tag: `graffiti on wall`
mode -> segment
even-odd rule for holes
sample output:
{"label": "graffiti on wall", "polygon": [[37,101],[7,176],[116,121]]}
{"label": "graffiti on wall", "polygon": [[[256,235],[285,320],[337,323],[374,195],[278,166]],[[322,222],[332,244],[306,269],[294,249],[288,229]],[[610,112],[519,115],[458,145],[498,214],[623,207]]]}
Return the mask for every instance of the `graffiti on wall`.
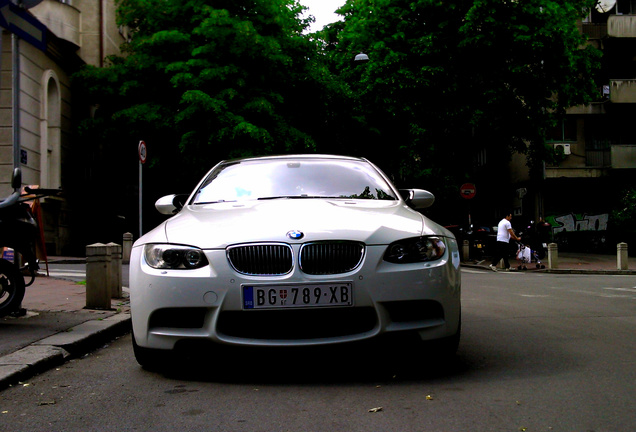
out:
{"label": "graffiti on wall", "polygon": [[579,214],[572,213],[559,216],[550,216],[545,219],[552,227],[552,233],[557,234],[563,232],[586,231],[606,231],[608,223],[609,216],[607,213],[595,215]]}

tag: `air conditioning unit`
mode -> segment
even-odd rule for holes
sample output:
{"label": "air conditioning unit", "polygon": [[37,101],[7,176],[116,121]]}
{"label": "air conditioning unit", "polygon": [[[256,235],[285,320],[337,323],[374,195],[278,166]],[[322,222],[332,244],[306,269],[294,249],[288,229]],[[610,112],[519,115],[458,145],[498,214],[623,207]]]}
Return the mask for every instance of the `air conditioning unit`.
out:
{"label": "air conditioning unit", "polygon": [[564,155],[569,155],[571,154],[571,150],[570,146],[572,146],[568,143],[555,143],[554,146],[555,151],[560,152],[561,152],[561,150]]}

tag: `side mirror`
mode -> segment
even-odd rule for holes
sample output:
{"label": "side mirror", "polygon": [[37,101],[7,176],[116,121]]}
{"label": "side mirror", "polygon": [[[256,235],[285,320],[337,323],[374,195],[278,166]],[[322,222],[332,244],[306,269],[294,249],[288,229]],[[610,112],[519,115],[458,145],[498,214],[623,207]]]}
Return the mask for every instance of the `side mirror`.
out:
{"label": "side mirror", "polygon": [[173,194],[162,197],[155,202],[155,206],[159,213],[167,215],[172,215],[177,213],[183,208],[188,197],[188,195],[182,194]]}
{"label": "side mirror", "polygon": [[430,192],[425,190],[417,189],[405,189],[400,191],[405,200],[408,205],[415,209],[424,209],[429,207],[433,205],[435,199],[434,195]]}
{"label": "side mirror", "polygon": [[22,184],[22,180],[21,169],[19,168],[15,168],[13,172],[12,181],[11,180],[11,185],[14,190],[17,190],[21,188]]}

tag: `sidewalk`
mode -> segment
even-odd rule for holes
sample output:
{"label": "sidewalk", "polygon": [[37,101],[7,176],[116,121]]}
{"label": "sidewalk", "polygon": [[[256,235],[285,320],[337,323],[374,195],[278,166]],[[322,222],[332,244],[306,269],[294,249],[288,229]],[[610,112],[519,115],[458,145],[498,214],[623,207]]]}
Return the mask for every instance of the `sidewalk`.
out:
{"label": "sidewalk", "polygon": [[[537,269],[535,263],[527,264],[528,271],[534,271],[567,274],[609,274],[636,275],[636,257],[628,257],[628,270],[618,270],[617,259],[617,255],[591,254],[581,254],[569,252],[558,252],[558,267],[553,269],[549,269],[547,257],[541,262],[547,268],[543,269]],[[489,270],[490,258],[487,257],[485,260],[476,262],[472,261],[462,262],[462,266]],[[518,260],[511,258],[510,260],[511,267],[516,268],[519,264]]]}
{"label": "sidewalk", "polygon": [[22,305],[27,312],[25,316],[0,318],[0,390],[23,381],[37,374],[59,365],[70,359],[82,356],[129,332],[130,328],[130,312],[127,288],[122,299],[112,299],[110,310],[86,310],[86,286],[66,279],[42,276],[27,288]]}
{"label": "sidewalk", "polygon": [[[61,364],[69,359],[84,355],[118,337],[130,332],[130,312],[127,289],[124,287],[124,299],[113,299],[110,310],[86,310],[86,292],[85,285],[61,278],[43,276],[37,278],[33,285],[27,287],[23,305],[27,312],[25,316],[17,318],[8,317],[0,318],[0,390],[9,386],[28,379],[34,375]],[[544,272],[570,274],[615,274],[636,275],[636,258],[630,257],[628,261],[629,270],[618,271],[616,255],[602,255],[559,253],[559,269],[536,269],[534,265],[528,267],[528,272]],[[463,267],[491,271],[488,267],[491,261],[487,260],[479,263],[473,262],[462,263]],[[76,259],[50,259],[49,263],[62,263],[85,262]],[[511,260],[511,265],[516,266],[517,260]]]}

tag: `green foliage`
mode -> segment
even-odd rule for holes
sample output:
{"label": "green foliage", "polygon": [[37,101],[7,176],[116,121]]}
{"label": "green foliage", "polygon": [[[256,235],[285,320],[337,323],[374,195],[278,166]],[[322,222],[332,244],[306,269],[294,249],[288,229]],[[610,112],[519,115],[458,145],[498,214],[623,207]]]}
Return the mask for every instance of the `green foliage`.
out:
{"label": "green foliage", "polygon": [[[304,8],[295,0],[118,0],[119,24],[129,27],[132,37],[123,47],[123,56],[110,58],[107,68],[86,67],[74,76],[76,89],[89,103],[99,107],[96,114],[80,125],[80,139],[103,146],[103,164],[116,164],[123,155],[135,152],[138,140],[144,139],[148,145],[152,178],[149,183],[164,191],[181,186],[186,190],[213,164],[221,159],[259,154],[298,152],[321,152],[365,156],[379,164],[400,185],[425,187],[451,196],[474,168],[475,153],[486,147],[490,163],[505,162],[513,151],[527,152],[532,169],[554,156],[544,142],[544,135],[570,106],[589,102],[595,90],[594,77],[599,56],[576,28],[576,21],[596,0],[350,0],[338,11],[346,18],[312,35],[303,34],[309,22],[298,17]],[[359,65],[352,60],[361,50],[369,55],[370,61]],[[178,167],[179,176],[169,175]]]}
{"label": "green foliage", "polygon": [[103,143],[115,153],[119,142],[135,147],[140,138],[147,142],[153,168],[168,169],[178,162],[192,169],[187,176],[190,183],[220,159],[241,155],[316,151],[315,132],[323,126],[327,99],[332,93],[329,74],[317,60],[315,42],[302,33],[308,23],[298,18],[302,8],[296,0],[208,1],[204,0],[119,0],[119,24],[127,26],[132,32],[131,40],[122,47],[124,56],[111,58],[107,68],[86,67],[74,76],[75,83],[88,102],[99,106],[97,117],[86,120],[80,129],[88,137]]}
{"label": "green foliage", "polygon": [[633,222],[636,221],[636,188],[631,188],[624,191],[620,201],[619,209],[614,210],[611,214],[611,221],[615,228],[617,228],[617,232],[628,233],[636,233],[636,224]]}
{"label": "green foliage", "polygon": [[[320,34],[326,55],[332,62],[332,68],[345,79],[360,102],[360,114],[378,130],[369,137],[397,151],[394,164],[412,174],[423,173],[422,168],[439,168],[444,165],[446,174],[470,171],[456,167],[470,168],[475,149],[486,146],[505,159],[513,151],[527,152],[534,166],[549,156],[544,145],[545,131],[571,106],[590,101],[595,90],[593,79],[599,55],[595,49],[585,45],[585,39],[576,26],[576,21],[595,0],[507,0],[441,1],[437,0],[349,0],[338,12],[346,17],[344,23],[333,26]],[[352,59],[360,50],[369,55],[371,61],[362,65],[353,64]]]}

